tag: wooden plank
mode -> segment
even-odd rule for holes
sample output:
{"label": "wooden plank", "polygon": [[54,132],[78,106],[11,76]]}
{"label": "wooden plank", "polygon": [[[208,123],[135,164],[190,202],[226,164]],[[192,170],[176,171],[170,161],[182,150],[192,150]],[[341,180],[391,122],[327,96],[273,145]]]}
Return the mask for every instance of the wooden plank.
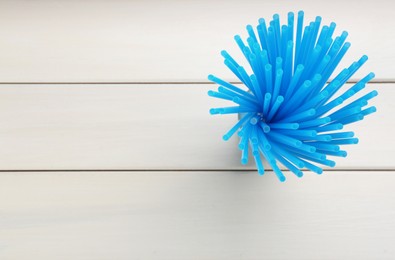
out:
{"label": "wooden plank", "polygon": [[229,79],[236,79],[225,67],[219,54],[222,49],[227,49],[238,58],[242,57],[232,37],[236,34],[246,35],[245,28],[246,24],[256,24],[259,17],[270,18],[276,11],[284,20],[288,11],[305,10],[306,16],[310,21],[317,15],[322,15],[324,25],[334,21],[338,24],[336,35],[347,29],[352,46],[341,67],[347,66],[364,54],[369,55],[370,60],[354,78],[360,78],[370,71],[375,71],[379,80],[394,80],[393,66],[395,38],[391,36],[395,23],[393,12],[393,2],[387,0],[365,1],[310,1],[306,0],[298,1],[285,0],[281,1],[211,1],[207,0],[195,1],[124,1],[120,0],[108,1],[101,0],[87,1],[53,1],[47,0],[35,1],[5,0],[0,2],[0,30],[2,34],[0,45],[0,82],[161,82],[177,81],[196,82],[206,81],[208,73],[214,73]]}
{"label": "wooden plank", "polygon": [[[238,138],[234,138],[227,142],[222,141],[222,136],[236,121],[236,116],[209,116],[208,109],[225,104],[207,96],[207,91],[216,87],[213,85],[137,85],[3,85],[0,89],[0,159],[0,170],[113,169],[171,169],[252,169],[254,165],[244,167],[239,164],[240,153],[237,147]],[[347,147],[350,155],[347,159],[338,159],[338,169],[394,169],[395,141],[392,131],[395,127],[393,100],[395,93],[394,84],[370,84],[367,89],[376,89],[381,93],[373,102],[380,111],[351,128],[360,139],[360,145]]]}
{"label": "wooden plank", "polygon": [[0,173],[0,259],[76,259],[238,259],[393,259],[395,255],[393,244],[395,237],[395,194],[393,190],[395,183],[395,172],[373,172],[330,172],[321,176],[307,174],[303,179],[291,178],[285,183],[279,183],[271,172],[268,176],[261,177],[253,173],[227,172],[73,172]]}

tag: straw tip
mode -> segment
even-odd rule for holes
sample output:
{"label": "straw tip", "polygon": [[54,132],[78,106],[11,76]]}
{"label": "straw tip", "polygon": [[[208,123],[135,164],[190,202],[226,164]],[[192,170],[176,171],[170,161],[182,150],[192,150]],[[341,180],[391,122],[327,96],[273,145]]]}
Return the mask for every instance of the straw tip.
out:
{"label": "straw tip", "polygon": [[320,81],[322,79],[322,75],[318,73],[316,74],[315,74],[313,79],[316,81]]}
{"label": "straw tip", "polygon": [[295,68],[299,71],[303,70],[304,68],[305,67],[301,64],[297,65],[297,68]]}
{"label": "straw tip", "polygon": [[329,96],[329,92],[327,90],[323,90],[320,94],[321,97],[324,98],[328,97]]}
{"label": "straw tip", "polygon": [[283,103],[282,102],[284,101],[284,97],[282,96],[278,96],[277,98],[277,102]]}
{"label": "straw tip", "polygon": [[300,127],[299,123],[292,123],[291,125],[291,129],[295,130],[299,129],[299,125]]}
{"label": "straw tip", "polygon": [[361,59],[364,63],[367,59],[368,61],[368,56],[367,55],[363,55],[361,58]]}
{"label": "straw tip", "polygon": [[252,117],[254,118],[251,118],[249,122],[253,125],[256,125],[258,123],[258,119],[256,117]]}
{"label": "straw tip", "polygon": [[222,138],[224,141],[228,141],[230,138],[230,136],[226,134],[225,135],[224,134]]}
{"label": "straw tip", "polygon": [[228,54],[226,50],[221,50],[221,53],[220,51],[221,57],[222,55],[225,59],[228,55]]}
{"label": "straw tip", "polygon": [[219,113],[218,109],[212,108],[209,110],[209,113],[212,115],[219,114]]}
{"label": "straw tip", "polygon": [[263,129],[264,133],[269,133],[271,129],[270,128],[269,126],[264,126]]}
{"label": "straw tip", "polygon": [[283,71],[282,69],[277,69],[276,74],[276,76],[281,77],[282,77],[284,72]]}
{"label": "straw tip", "polygon": [[311,110],[310,108],[307,112],[309,113],[306,113],[310,116],[312,116],[316,114],[316,110],[313,108]]}

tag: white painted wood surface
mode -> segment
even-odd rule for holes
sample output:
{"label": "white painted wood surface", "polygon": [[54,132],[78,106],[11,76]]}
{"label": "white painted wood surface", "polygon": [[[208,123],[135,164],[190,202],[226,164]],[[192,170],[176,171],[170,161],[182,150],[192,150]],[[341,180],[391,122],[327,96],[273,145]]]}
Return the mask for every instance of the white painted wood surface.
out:
{"label": "white painted wood surface", "polygon": [[323,25],[334,21],[338,24],[337,35],[346,29],[349,33],[349,39],[352,45],[343,63],[343,67],[366,53],[371,59],[355,77],[359,78],[368,72],[374,70],[380,80],[394,79],[394,68],[393,61],[395,57],[393,30],[395,23],[393,13],[395,2],[391,0],[359,1],[322,0],[314,1],[303,0],[299,1],[288,0],[276,1],[251,0],[246,2],[236,0],[222,1],[161,1],[157,0],[135,1],[113,0],[75,1],[45,0],[37,1],[3,0],[0,3],[0,82],[130,82],[205,81],[208,73],[215,73],[230,79],[236,78],[225,67],[219,52],[223,49],[227,49],[237,57],[242,57],[232,37],[236,34],[246,35],[245,28],[247,24],[256,24],[259,17],[270,19],[276,11],[284,19],[289,11],[305,10],[307,19],[314,19],[316,15],[323,16]]}
{"label": "white painted wood surface", "polygon": [[[38,259],[42,260],[155,259],[394,259],[395,227],[395,178],[394,101],[395,18],[393,14],[395,2],[391,0],[361,1],[320,0],[282,1],[207,1],[125,1],[1,0],[0,8],[0,260]],[[236,80],[226,69],[219,54],[220,50],[227,49],[238,58],[242,57],[232,39],[235,34],[245,35],[245,24],[255,24],[259,17],[269,18],[276,11],[284,19],[288,11],[305,10],[306,17],[323,16],[323,25],[335,21],[338,25],[337,34],[347,29],[352,46],[340,67],[346,66],[364,53],[371,58],[353,80],[360,78],[372,70],[376,73],[376,82],[389,82],[368,85],[370,89],[377,89],[380,95],[372,102],[379,111],[353,127],[360,139],[359,145],[348,147],[348,159],[339,159],[336,169],[319,176],[307,171],[301,180],[287,172],[287,183],[279,183],[271,171],[261,177],[251,170],[254,166],[241,167],[235,139],[223,143],[221,136],[235,121],[235,117],[213,117],[208,114],[208,109],[223,103],[207,97],[206,92],[215,85],[190,83],[205,83],[207,74],[212,73],[230,80]],[[141,82],[171,83],[183,81],[187,84],[135,84]],[[8,83],[54,82],[63,84],[4,84]],[[88,171],[47,172],[47,170],[98,170]],[[110,83],[108,84],[64,84],[76,83]],[[26,172],[6,172],[19,169]],[[104,170],[134,170],[121,172]]]}
{"label": "white painted wood surface", "polygon": [[[222,136],[237,120],[236,115],[222,116],[209,116],[208,109],[225,104],[207,96],[207,91],[216,87],[208,84],[174,85],[137,85],[3,85],[0,89],[0,132],[0,159],[0,170],[22,170],[119,169],[182,169],[186,170],[225,169],[241,169],[246,168],[239,163],[240,152],[237,148],[238,139],[236,136],[229,142],[222,141]],[[395,127],[393,104],[395,89],[393,84],[369,84],[365,92],[377,89],[380,93],[371,104],[377,106],[378,112],[368,117],[363,121],[350,126],[349,129],[355,131],[360,140],[358,145],[345,147],[349,152],[348,158],[336,158],[338,169],[395,169],[395,148],[395,138],[392,131]]]}
{"label": "white painted wood surface", "polygon": [[307,173],[303,180],[292,178],[286,183],[280,183],[272,173],[262,178],[254,173],[226,172],[91,172],[0,173],[0,259],[8,260],[47,259],[119,259],[228,259],[393,259],[395,254],[395,195],[393,191],[395,175],[387,172],[366,172],[328,172],[321,176]]}

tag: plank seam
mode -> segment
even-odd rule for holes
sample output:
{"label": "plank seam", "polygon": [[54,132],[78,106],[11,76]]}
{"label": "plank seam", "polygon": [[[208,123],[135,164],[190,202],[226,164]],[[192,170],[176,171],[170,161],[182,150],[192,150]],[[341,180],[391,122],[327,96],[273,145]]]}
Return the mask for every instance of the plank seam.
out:
{"label": "plank seam", "polygon": [[[38,169],[36,170],[0,170],[0,173],[9,172],[19,172],[23,173],[36,172],[224,172],[228,171],[241,172],[256,172],[256,169],[51,169],[53,170],[45,169]],[[394,172],[395,168],[383,168],[379,169],[369,168],[361,168],[359,169],[355,168],[350,169],[325,169],[324,172],[384,172]],[[272,172],[272,169],[267,169],[266,172]],[[284,169],[283,172],[289,172],[289,170]],[[303,169],[302,171],[308,171]]]}
{"label": "plank seam", "polygon": [[[153,81],[149,81],[145,82],[0,82],[0,85],[179,85],[190,84],[203,85],[201,84],[208,85],[216,85],[215,83],[207,81],[168,81],[164,82],[158,81],[159,82]],[[379,84],[395,84],[395,79],[377,79],[369,82],[371,85],[372,83]],[[350,80],[344,84],[351,83],[357,83],[359,80]],[[241,82],[235,81],[230,81],[231,84],[242,84]],[[330,83],[331,81],[326,82]]]}

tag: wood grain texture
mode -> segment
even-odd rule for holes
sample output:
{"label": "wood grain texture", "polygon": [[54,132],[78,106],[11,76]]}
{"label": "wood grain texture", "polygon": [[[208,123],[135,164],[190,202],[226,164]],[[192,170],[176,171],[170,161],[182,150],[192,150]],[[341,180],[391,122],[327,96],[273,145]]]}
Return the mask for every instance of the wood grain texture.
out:
{"label": "wood grain texture", "polygon": [[43,259],[72,259],[76,260],[101,259],[248,259],[392,259],[395,254],[393,243],[395,239],[395,194],[393,190],[395,179],[393,172],[332,172],[319,176],[309,172],[303,179],[291,178],[285,183],[279,183],[272,172],[262,178],[254,173],[222,172],[92,172],[0,173],[0,258],[6,260]]}
{"label": "wood grain texture", "polygon": [[[342,259],[359,260],[394,259],[395,223],[395,154],[394,81],[395,39],[393,35],[395,2],[391,0],[361,1],[319,0],[247,1],[111,0],[72,1],[60,0],[0,0],[0,260],[43,260],[172,259],[226,260],[283,259]],[[377,81],[393,82],[389,84],[370,84],[367,88],[379,90],[379,96],[372,102],[379,111],[351,128],[360,139],[359,145],[347,147],[348,159],[338,159],[337,171],[326,171],[321,177],[307,171],[301,180],[286,171],[287,183],[280,183],[270,170],[262,178],[253,171],[255,165],[241,166],[236,138],[224,143],[220,137],[237,121],[235,116],[214,117],[208,114],[209,108],[226,104],[207,96],[207,91],[216,87],[209,84],[170,84],[174,82],[203,83],[210,72],[231,81],[236,80],[223,64],[219,51],[226,49],[239,60],[243,60],[233,40],[235,34],[246,36],[245,25],[255,24],[260,17],[269,18],[276,12],[284,19],[288,11],[296,11],[303,9],[308,20],[319,14],[323,19],[323,24],[337,23],[336,35],[347,29],[352,46],[339,67],[345,67],[365,53],[370,59],[355,76],[353,81],[374,70]],[[12,83],[110,83],[106,84],[3,84]],[[169,84],[138,84],[143,82],[160,82]],[[7,170],[20,170],[28,172],[7,172]]]}
{"label": "wood grain texture", "polygon": [[334,21],[338,24],[337,35],[346,29],[349,33],[349,41],[353,44],[340,67],[345,67],[366,53],[371,59],[354,78],[361,78],[369,71],[375,71],[379,80],[394,80],[393,61],[395,57],[393,30],[395,23],[393,12],[395,5],[393,0],[359,1],[322,0],[316,1],[300,0],[267,1],[253,0],[246,2],[233,0],[229,1],[179,1],[175,0],[167,1],[152,0],[146,1],[101,0],[87,1],[58,1],[42,0],[38,1],[2,0],[0,4],[0,30],[2,34],[0,45],[0,82],[152,82],[184,81],[188,82],[205,81],[208,73],[214,73],[229,79],[236,79],[225,67],[219,54],[222,49],[227,49],[236,57],[243,61],[242,56],[233,40],[233,36],[237,34],[246,35],[245,28],[246,24],[256,24],[259,17],[270,19],[274,13],[279,13],[284,20],[289,11],[304,10],[309,21],[317,15],[323,16],[323,25]]}
{"label": "wood grain texture", "polygon": [[[3,85],[0,89],[0,138],[0,170],[26,170],[119,169],[160,169],[164,170],[181,169],[185,170],[226,169],[253,169],[255,165],[243,166],[239,163],[240,152],[237,148],[238,139],[234,138],[227,142],[222,141],[222,136],[236,121],[236,116],[209,116],[208,109],[226,104],[207,96],[207,91],[216,87],[212,85],[136,85]],[[378,112],[347,129],[355,131],[361,142],[357,145],[344,148],[350,153],[347,159],[339,158],[337,169],[395,169],[395,156],[393,128],[395,129],[393,103],[395,92],[393,84],[369,84],[368,90],[377,89],[381,94],[371,103],[377,106]]]}

